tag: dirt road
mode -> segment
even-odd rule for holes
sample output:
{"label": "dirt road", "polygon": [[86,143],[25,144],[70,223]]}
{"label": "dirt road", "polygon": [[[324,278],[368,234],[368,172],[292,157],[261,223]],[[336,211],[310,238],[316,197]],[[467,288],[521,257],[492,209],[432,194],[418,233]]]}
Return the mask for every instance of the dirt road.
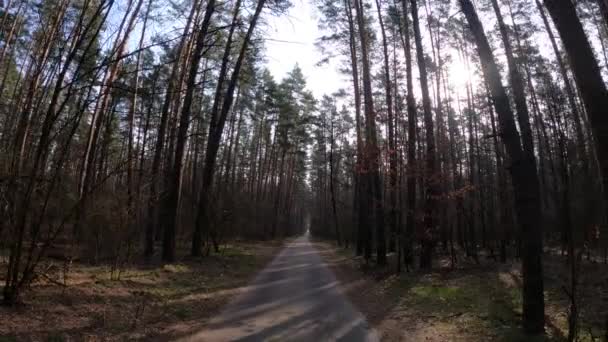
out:
{"label": "dirt road", "polygon": [[340,291],[338,281],[309,240],[308,236],[303,236],[286,246],[266,268],[257,276],[249,290],[233,300],[220,315],[209,322],[204,329],[182,341],[311,341],[315,342],[328,341],[378,341],[376,333],[371,330],[365,319]]}

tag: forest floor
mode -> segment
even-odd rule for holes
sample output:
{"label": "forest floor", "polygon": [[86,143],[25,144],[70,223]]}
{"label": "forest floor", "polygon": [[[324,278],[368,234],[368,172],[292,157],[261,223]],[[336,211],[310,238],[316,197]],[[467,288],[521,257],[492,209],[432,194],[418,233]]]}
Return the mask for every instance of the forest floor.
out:
{"label": "forest floor", "polygon": [[24,303],[15,308],[0,307],[0,342],[19,341],[107,341],[135,339],[156,340],[166,340],[194,331],[217,313],[236,295],[245,290],[248,283],[284,246],[284,241],[256,243],[239,242],[223,246],[220,253],[196,260],[183,260],[176,264],[151,266],[133,265],[124,269],[119,280],[111,280],[109,266],[93,266],[75,263],[71,267],[66,287],[61,285],[63,281],[63,262],[46,261],[41,269],[47,270],[25,295]]}
{"label": "forest floor", "polygon": [[[357,308],[362,312],[384,341],[534,341],[521,333],[521,276],[519,263],[515,261],[502,265],[489,260],[478,265],[470,261],[461,260],[453,270],[449,266],[449,259],[440,261],[441,266],[429,273],[412,272],[395,275],[394,255],[390,266],[379,270],[374,265],[366,266],[360,258],[352,256],[353,251],[337,248],[332,244],[317,241],[315,245],[342,283],[346,293]],[[600,263],[584,263],[581,275],[582,281],[578,307],[581,312],[579,341],[604,341],[607,327],[608,311],[608,266]],[[545,272],[546,328],[547,337],[539,340],[554,341],[563,341],[567,335],[568,298],[564,290],[568,277],[563,257],[545,255]]]}
{"label": "forest floor", "polygon": [[[221,253],[197,260],[185,259],[173,265],[134,265],[125,269],[118,280],[111,280],[109,266],[93,266],[76,263],[72,265],[66,287],[62,285],[62,263],[48,261],[43,264],[44,273],[26,294],[24,303],[16,308],[0,307],[0,341],[111,341],[136,339],[149,340],[168,340],[199,331],[238,295],[249,290],[251,281],[285,245],[284,241],[267,242],[237,242],[222,247]],[[380,269],[373,265],[366,265],[349,250],[337,248],[330,243],[315,241],[313,245],[339,279],[341,289],[385,341],[532,341],[520,333],[521,305],[521,274],[518,260],[503,265],[482,257],[480,265],[465,259],[459,260],[455,268],[449,267],[449,259],[440,259],[435,270],[429,273],[411,272],[394,275],[394,255],[389,255],[390,266]],[[608,312],[608,265],[601,263],[584,262],[582,266],[579,304],[581,332],[581,341],[600,341],[606,332]],[[568,298],[564,290],[569,278],[563,257],[546,254],[544,259],[547,330],[547,340],[562,341],[567,334]]]}

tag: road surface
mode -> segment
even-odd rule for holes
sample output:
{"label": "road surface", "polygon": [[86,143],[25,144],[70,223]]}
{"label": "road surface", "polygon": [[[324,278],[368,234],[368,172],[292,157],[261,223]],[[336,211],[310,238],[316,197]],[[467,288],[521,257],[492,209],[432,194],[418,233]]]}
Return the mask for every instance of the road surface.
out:
{"label": "road surface", "polygon": [[378,341],[376,334],[369,326],[362,314],[352,305],[346,296],[339,291],[339,284],[335,276],[309,241],[307,234],[287,245],[263,271],[257,276],[249,290],[234,299],[219,316],[211,320],[203,329],[183,341],[208,341],[212,342],[233,341],[310,341],[314,342],[331,341]]}

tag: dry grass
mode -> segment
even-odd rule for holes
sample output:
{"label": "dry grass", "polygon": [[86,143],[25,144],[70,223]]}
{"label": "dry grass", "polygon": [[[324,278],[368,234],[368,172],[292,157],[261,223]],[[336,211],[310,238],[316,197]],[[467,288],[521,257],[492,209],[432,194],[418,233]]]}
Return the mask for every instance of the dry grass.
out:
{"label": "dry grass", "polygon": [[[521,315],[521,278],[519,265],[516,261],[502,265],[489,260],[479,265],[462,261],[456,269],[442,268],[426,274],[414,272],[394,275],[394,265],[381,270],[364,265],[360,259],[352,257],[352,252],[338,249],[326,243],[316,243],[325,258],[344,285],[344,290],[380,333],[384,341],[535,341],[521,333],[520,325]],[[608,265],[585,263],[581,272],[583,278],[580,292],[581,328],[580,341],[602,341],[608,312]],[[568,301],[563,288],[569,278],[563,258],[548,255],[545,259],[545,273],[547,336],[535,340],[563,341],[567,335],[567,315]]]}
{"label": "dry grass", "polygon": [[209,318],[218,312],[224,304],[241,291],[254,275],[267,264],[284,243],[278,241],[261,243],[235,243],[222,247],[221,253],[198,260],[186,260],[170,265],[159,264],[154,266],[132,265],[124,270],[119,280],[112,280],[108,266],[93,266],[74,264],[67,279],[67,286],[59,286],[63,280],[63,264],[55,265],[49,261],[44,265],[48,278],[40,278],[26,294],[24,303],[16,308],[0,307],[0,341],[107,341],[133,339],[158,340],[167,340],[193,332]]}

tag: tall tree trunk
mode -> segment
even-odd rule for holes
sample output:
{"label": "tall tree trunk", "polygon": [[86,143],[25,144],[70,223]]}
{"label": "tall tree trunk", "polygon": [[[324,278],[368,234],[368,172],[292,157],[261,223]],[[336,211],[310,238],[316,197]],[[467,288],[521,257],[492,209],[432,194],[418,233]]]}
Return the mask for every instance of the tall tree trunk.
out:
{"label": "tall tree trunk", "polygon": [[111,96],[112,86],[119,73],[124,51],[126,47],[128,39],[134,28],[136,20],[144,0],[138,0],[132,11],[130,11],[133,6],[133,0],[131,0],[124,16],[121,21],[116,39],[113,45],[112,52],[109,58],[116,58],[116,62],[108,66],[106,73],[102,82],[103,85],[99,99],[96,103],[88,133],[85,150],[82,159],[78,187],[78,195],[81,202],[74,227],[74,234],[77,240],[81,238],[81,217],[86,215],[87,205],[86,197],[89,190],[93,184],[95,179],[95,165],[98,144],[104,120],[109,109],[111,109]]}
{"label": "tall tree trunk", "polygon": [[608,115],[604,112],[608,106],[608,92],[601,75],[600,69],[582,25],[576,14],[576,10],[571,0],[545,0],[545,4],[551,16],[560,35],[569,59],[576,83],[579,89],[592,127],[596,149],[597,156],[601,170],[604,199],[604,206],[608,209]]}
{"label": "tall tree trunk", "polygon": [[506,263],[507,259],[507,247],[509,240],[509,229],[507,223],[509,202],[507,194],[508,190],[508,185],[503,165],[503,161],[502,146],[500,145],[498,140],[499,132],[496,126],[495,114],[492,105],[492,99],[491,94],[486,81],[485,85],[488,96],[488,105],[490,112],[490,117],[492,137],[494,151],[496,162],[496,176],[497,180],[499,209],[498,216],[498,220],[499,242],[499,254],[500,262]]}
{"label": "tall tree trunk", "polygon": [[[554,54],[556,58],[561,76],[563,80],[568,102],[574,121],[575,132],[577,139],[577,147],[582,166],[583,175],[589,175],[589,153],[587,152],[585,136],[583,132],[583,128],[581,120],[581,115],[575,96],[575,92],[570,81],[567,70],[552,29],[551,28],[543,7],[539,0],[535,0],[537,8],[541,16],[546,31],[549,37]],[[603,3],[607,0],[597,0]]]}
{"label": "tall tree trunk", "polygon": [[[441,24],[439,18],[434,18],[431,11],[429,11],[429,4],[427,0],[424,4],[427,15],[427,22],[432,45],[434,58],[437,68],[435,71],[435,95],[436,99],[437,143],[436,151],[437,158],[437,162],[436,166],[439,178],[438,181],[439,192],[443,194],[448,187],[445,170],[449,170],[449,160],[447,151],[448,141],[446,133],[446,127],[443,109],[443,103],[441,87],[443,71],[443,63],[441,47]],[[447,251],[447,237],[448,233],[447,224],[447,203],[443,199],[437,202],[438,219],[441,230],[442,248]],[[437,21],[437,31],[433,36],[432,22],[433,18]]]}
{"label": "tall tree trunk", "polygon": [[133,151],[134,139],[135,114],[137,107],[137,102],[139,94],[138,91],[140,79],[141,55],[146,32],[149,15],[152,8],[152,4],[153,0],[149,0],[145,14],[138,46],[139,51],[137,54],[135,66],[135,73],[133,81],[133,93],[129,107],[128,118],[128,128],[129,130],[127,146],[127,180],[126,184],[127,192],[127,215],[130,221],[128,225],[128,230],[131,231],[133,223],[137,220],[138,213],[133,203],[137,200],[134,196],[134,192],[138,193],[134,188],[134,167],[137,163],[137,155],[136,151]]}
{"label": "tall tree trunk", "polygon": [[388,194],[389,198],[388,204],[389,208],[388,217],[388,224],[390,234],[388,252],[395,252],[395,244],[397,228],[396,192],[397,182],[397,159],[395,139],[394,124],[393,102],[392,95],[392,86],[389,63],[388,46],[380,0],[375,0],[376,4],[381,31],[382,39],[384,62],[384,78],[387,108],[388,142],[389,175]]}
{"label": "tall tree trunk", "polygon": [[531,162],[536,170],[536,160],[534,154],[534,148],[532,132],[530,124],[529,113],[526,101],[525,88],[522,76],[517,66],[509,36],[500,9],[496,0],[492,0],[492,4],[497,18],[506,54],[509,71],[509,76],[510,82],[513,92],[514,100],[516,108],[518,121],[521,132],[523,151],[526,158],[531,159],[527,162]]}
{"label": "tall tree trunk", "polygon": [[154,240],[158,216],[157,210],[159,201],[158,194],[159,177],[161,169],[162,156],[164,148],[169,115],[170,106],[173,100],[174,93],[178,93],[175,81],[180,67],[180,63],[186,42],[198,5],[198,0],[194,0],[193,4],[184,29],[183,34],[176,51],[177,58],[172,67],[168,82],[165,98],[161,110],[161,116],[158,129],[151,169],[150,190],[150,194],[148,202],[148,209],[146,225],[144,254],[146,258],[150,258],[154,253]]}
{"label": "tall tree trunk", "polygon": [[[368,174],[369,179],[368,190],[371,194],[373,209],[375,209],[376,227],[376,245],[377,261],[378,265],[386,265],[386,246],[384,226],[384,211],[382,195],[382,184],[380,176],[380,158],[377,140],[376,119],[372,94],[371,77],[368,48],[368,35],[365,16],[364,7],[361,0],[355,0],[355,8],[357,15],[361,48],[363,76],[363,92],[364,96],[365,126],[366,137],[364,150],[365,158],[365,164]],[[371,212],[371,207],[367,209]]]}
{"label": "tall tree trunk", "polygon": [[175,259],[175,242],[176,228],[178,221],[178,210],[180,199],[180,193],[183,175],[182,170],[183,160],[186,144],[192,108],[192,103],[196,86],[196,80],[206,41],[207,32],[210,24],[212,15],[215,10],[215,0],[208,0],[203,21],[197,35],[189,71],[180,119],[175,151],[174,163],[171,167],[170,177],[168,187],[168,193],[164,203],[165,209],[165,214],[163,217],[163,244],[162,257],[165,262],[173,262]]}
{"label": "tall tree trunk", "polygon": [[[60,162],[56,164],[55,173],[48,187],[46,198],[39,217],[39,221],[31,224],[32,228],[29,235],[30,246],[27,252],[27,259],[22,267],[22,250],[35,186],[38,181],[38,174],[47,168],[46,163],[52,129],[57,120],[76,91],[72,82],[64,93],[64,80],[70,70],[70,66],[77,57],[77,53],[87,41],[86,34],[72,36],[67,48],[68,52],[64,59],[51,93],[50,101],[44,115],[40,134],[23,193],[19,198],[16,177],[8,183],[10,194],[9,210],[13,211],[14,219],[14,231],[12,232],[4,291],[4,301],[11,306],[18,300],[20,289],[28,283],[40,258],[44,253],[44,247],[40,248],[38,258],[33,255],[39,246],[38,241],[40,231],[41,221],[47,208],[50,196],[56,183],[60,167],[65,159],[66,149],[60,151]],[[33,92],[30,97],[27,101],[24,108],[29,108],[21,119],[26,121],[24,130],[16,133],[16,139],[13,149],[20,152],[13,156],[12,171],[15,177],[20,176],[25,157],[20,147],[20,139],[27,139],[29,112],[40,112],[40,107],[33,107]],[[38,60],[40,73],[45,66],[53,36],[57,33],[64,16],[67,5],[65,2],[55,16],[53,25],[46,42],[43,46]],[[82,29],[84,33],[92,33],[93,40],[98,36],[101,26],[106,19],[112,4],[110,2],[105,16],[96,28],[96,20],[102,16],[103,6],[99,6],[88,23],[84,26],[84,14],[82,13],[77,23],[78,29]],[[30,84],[38,83],[40,74],[35,72]],[[82,56],[74,71],[77,75],[83,64]],[[83,50],[84,57],[90,50],[92,44],[88,44]],[[67,139],[70,141],[75,131],[75,126]],[[65,95],[63,101],[59,101],[61,94]],[[77,116],[78,123],[82,116]],[[20,199],[20,206],[15,204]]]}
{"label": "tall tree trunk", "polygon": [[333,216],[335,233],[338,246],[342,246],[342,241],[338,221],[338,216],[336,202],[336,188],[335,184],[334,155],[335,146],[334,125],[334,121],[332,117],[331,121],[330,136],[330,147],[329,162],[330,172],[329,176],[332,213]]}
{"label": "tall tree trunk", "polygon": [[346,12],[348,20],[349,34],[349,47],[351,62],[351,66],[353,81],[353,89],[355,104],[355,116],[356,146],[357,154],[354,177],[355,177],[355,187],[356,189],[353,200],[353,207],[356,224],[357,237],[356,250],[356,255],[362,255],[364,251],[365,238],[366,234],[366,229],[370,229],[369,225],[365,225],[366,220],[362,219],[362,215],[368,214],[360,210],[368,192],[362,192],[361,187],[364,181],[362,179],[363,155],[363,142],[361,130],[361,98],[357,52],[356,35],[355,25],[352,12],[352,5],[351,0],[344,0]]}
{"label": "tall tree trunk", "polygon": [[513,183],[517,216],[521,230],[523,243],[522,258],[523,292],[523,327],[525,332],[532,334],[544,334],[544,303],[542,261],[542,235],[539,218],[540,206],[539,184],[535,166],[533,162],[523,150],[513,115],[506,92],[502,84],[499,72],[491,49],[481,23],[470,0],[459,0],[463,12],[467,20],[477,46],[482,66],[484,77],[489,86],[499,120],[501,135],[511,162],[510,171]]}
{"label": "tall tree trunk", "polygon": [[435,224],[436,207],[437,203],[439,175],[437,173],[434,129],[426,68],[418,15],[418,11],[417,0],[410,0],[417,56],[417,62],[419,70],[423,105],[426,139],[425,186],[426,190],[425,195],[425,212],[423,226],[423,230],[420,236],[421,244],[420,267],[423,269],[430,269],[432,265],[433,250],[436,242],[436,237],[438,230]]}
{"label": "tall tree trunk", "polygon": [[[226,92],[223,97],[223,102],[220,111],[212,110],[210,118],[210,124],[209,133],[205,157],[205,162],[202,173],[202,182],[198,207],[194,230],[191,253],[193,255],[200,255],[202,251],[202,244],[203,230],[204,226],[209,224],[207,215],[209,197],[212,191],[213,178],[215,170],[215,165],[218,151],[223,130],[227,116],[233,103],[234,95],[244,58],[259,17],[265,4],[266,0],[259,0],[245,36],[229,82]],[[237,16],[238,8],[240,1],[235,6],[235,19]],[[224,55],[224,59],[223,63],[227,63],[229,55]],[[229,54],[231,41],[227,42],[227,50]],[[218,100],[218,105],[214,108],[219,108],[219,98],[215,98]],[[218,84],[218,92],[222,86]]]}
{"label": "tall tree trunk", "polygon": [[407,203],[406,228],[403,245],[404,263],[407,271],[413,263],[413,245],[416,221],[416,180],[418,172],[418,168],[416,163],[417,123],[416,103],[414,98],[412,68],[411,43],[410,37],[407,0],[402,0],[403,16],[404,20],[402,28],[403,32],[402,36],[406,63],[406,98],[408,129],[407,166],[408,164],[407,179]]}

